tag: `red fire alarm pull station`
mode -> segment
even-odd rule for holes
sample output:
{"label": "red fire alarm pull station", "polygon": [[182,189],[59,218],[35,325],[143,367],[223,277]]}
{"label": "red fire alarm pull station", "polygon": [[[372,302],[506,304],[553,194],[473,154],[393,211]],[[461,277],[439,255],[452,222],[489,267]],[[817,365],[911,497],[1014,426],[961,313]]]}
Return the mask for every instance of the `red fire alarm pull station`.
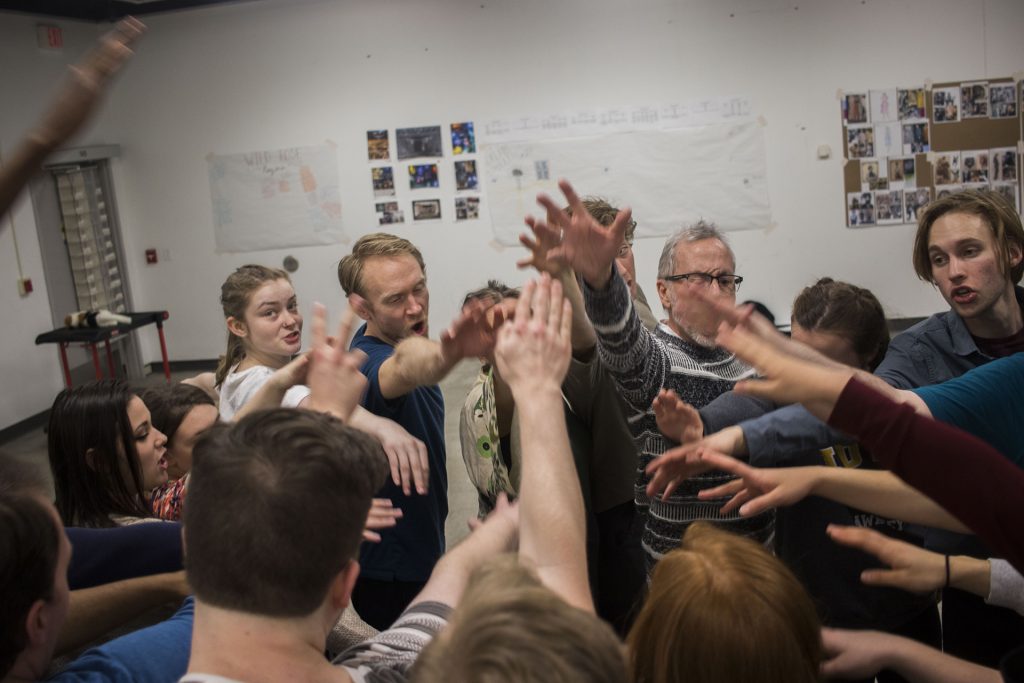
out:
{"label": "red fire alarm pull station", "polygon": [[145,254],[146,264],[158,264],[157,250],[155,249],[146,249]]}
{"label": "red fire alarm pull station", "polygon": [[39,48],[49,50],[59,50],[63,48],[63,37],[62,30],[59,26],[53,25],[37,24],[37,42]]}

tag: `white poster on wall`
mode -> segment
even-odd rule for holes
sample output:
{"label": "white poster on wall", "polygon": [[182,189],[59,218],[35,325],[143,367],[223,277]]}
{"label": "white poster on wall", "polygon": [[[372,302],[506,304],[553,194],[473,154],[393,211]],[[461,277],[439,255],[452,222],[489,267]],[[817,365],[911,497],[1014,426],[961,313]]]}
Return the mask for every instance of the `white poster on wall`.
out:
{"label": "white poster on wall", "polygon": [[334,143],[320,145],[226,155],[211,155],[207,157],[217,252],[240,252],[325,244],[335,244],[345,239],[341,224],[341,207],[336,150]]}
{"label": "white poster on wall", "polygon": [[642,130],[557,140],[541,140],[483,145],[487,197],[495,236],[499,244],[518,245],[518,235],[525,230],[523,220],[527,214],[542,215],[536,203],[537,192],[544,191],[561,200],[556,183],[559,178],[568,178],[580,194],[604,196],[615,204],[632,206],[638,237],[670,234],[685,224],[704,218],[726,231],[768,228],[772,224],[766,178],[766,157],[762,125],[754,120],[664,130]]}

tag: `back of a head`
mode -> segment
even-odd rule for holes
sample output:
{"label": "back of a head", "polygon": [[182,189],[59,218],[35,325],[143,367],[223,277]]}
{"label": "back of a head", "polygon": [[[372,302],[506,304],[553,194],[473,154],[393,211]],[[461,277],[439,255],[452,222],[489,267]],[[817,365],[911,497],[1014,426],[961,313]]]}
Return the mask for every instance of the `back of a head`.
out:
{"label": "back of a head", "polygon": [[[621,209],[612,205],[607,199],[596,196],[587,196],[582,198],[581,202],[591,216],[601,225],[607,227],[611,226]],[[632,243],[634,239],[637,225],[636,221],[631,219],[629,223],[626,227],[625,238],[627,242]],[[572,208],[567,206],[563,209],[568,215],[572,216]]]}
{"label": "back of a head", "polygon": [[65,524],[95,527],[112,526],[109,515],[114,514],[144,517],[150,515],[142,499],[143,485],[127,410],[128,401],[134,396],[127,384],[120,380],[102,380],[63,390],[57,397],[51,409],[48,427],[48,452],[56,497],[56,506]]}
{"label": "back of a head", "polygon": [[359,238],[353,246],[351,252],[343,257],[339,262],[337,272],[339,283],[346,295],[357,294],[364,295],[362,277],[363,269],[367,260],[374,257],[393,257],[408,255],[413,257],[425,274],[426,268],[420,251],[410,241],[388,233],[377,232],[365,235]]}
{"label": "back of a head", "polygon": [[691,524],[679,549],[669,552],[655,567],[647,600],[627,639],[634,681],[646,683],[742,681],[746,683],[796,683],[818,681],[821,657],[820,626],[812,601],[790,571],[758,543],[702,523]]}
{"label": "back of a head", "polygon": [[1024,260],[1014,266],[1010,262],[1009,246],[1013,245],[1024,252],[1024,230],[1020,215],[1011,201],[997,191],[985,189],[969,189],[947,195],[931,202],[920,210],[913,254],[914,269],[919,278],[928,282],[933,281],[929,245],[931,228],[938,219],[947,214],[961,213],[980,217],[992,231],[995,247],[1002,269],[1013,283],[1020,283],[1024,274]]}
{"label": "back of a head", "polygon": [[378,443],[366,434],[346,426],[333,417],[309,411],[283,408],[252,413],[233,425],[216,425],[196,443],[184,521],[186,533],[186,563],[190,584],[199,600],[225,609],[272,617],[303,617],[313,612],[323,601],[330,581],[356,556],[373,494],[384,482],[387,465]]}
{"label": "back of a head", "polygon": [[30,483],[29,488],[21,490],[0,489],[0,635],[0,679],[6,676],[19,654],[29,644],[26,629],[26,619],[33,604],[39,600],[52,599],[59,549],[59,532],[52,513],[34,485]]}
{"label": "back of a head", "polygon": [[880,364],[886,353],[890,339],[886,318],[882,305],[870,290],[828,278],[821,278],[814,284],[803,289],[793,303],[792,320],[806,330],[827,332],[848,339],[865,368],[872,371]]}
{"label": "back of a head", "polygon": [[629,679],[623,646],[611,628],[597,617],[567,604],[518,563],[513,554],[490,560],[475,571],[448,627],[418,657],[411,678],[417,683],[524,683],[538,681],[561,683],[584,681],[591,683],[623,683]]}
{"label": "back of a head", "polygon": [[160,385],[141,390],[140,397],[151,413],[151,424],[165,435],[169,444],[173,439],[175,433],[184,419],[195,406],[202,405],[216,406],[214,400],[203,390],[195,386],[179,383]]}

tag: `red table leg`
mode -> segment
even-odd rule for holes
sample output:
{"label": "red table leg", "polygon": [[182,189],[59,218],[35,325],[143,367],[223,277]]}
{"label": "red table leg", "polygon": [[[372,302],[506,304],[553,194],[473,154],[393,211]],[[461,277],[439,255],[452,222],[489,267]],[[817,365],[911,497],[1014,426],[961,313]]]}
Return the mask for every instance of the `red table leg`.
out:
{"label": "red table leg", "polygon": [[97,380],[102,380],[103,378],[102,370],[97,347],[95,343],[88,344],[91,349],[93,363]]}
{"label": "red table leg", "polygon": [[66,387],[71,389],[72,383],[71,376],[69,368],[66,350],[68,344],[65,342],[58,342],[61,363]]}
{"label": "red table leg", "polygon": [[115,378],[117,377],[109,339],[104,340],[107,362],[111,378]]}
{"label": "red table leg", "polygon": [[171,381],[171,374],[169,366],[168,354],[165,339],[162,322],[158,321],[157,320],[156,325],[159,337],[161,349],[164,374],[167,381],[169,384]]}

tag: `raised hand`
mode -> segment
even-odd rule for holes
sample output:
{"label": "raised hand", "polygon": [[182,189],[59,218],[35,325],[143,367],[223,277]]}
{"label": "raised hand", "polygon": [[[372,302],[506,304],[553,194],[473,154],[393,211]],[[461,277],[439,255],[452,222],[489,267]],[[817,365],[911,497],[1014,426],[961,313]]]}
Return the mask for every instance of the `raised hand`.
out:
{"label": "raised hand", "polygon": [[712,500],[732,496],[720,511],[724,515],[738,509],[740,516],[752,516],[770,509],[792,505],[810,495],[817,480],[816,475],[822,468],[818,467],[764,468],[755,468],[733,458],[704,450],[700,457],[710,469],[717,469],[736,475],[738,478],[720,486],[700,491],[697,497],[702,500]]}
{"label": "raised hand", "polygon": [[894,587],[916,593],[927,593],[944,586],[946,579],[944,555],[928,551],[908,543],[891,538],[871,529],[836,525],[828,525],[827,532],[832,540],[843,545],[853,547],[874,555],[890,568],[864,570],[861,575],[862,582],[868,585]]}
{"label": "raised hand", "polygon": [[702,443],[698,442],[671,449],[653,460],[646,468],[646,473],[652,477],[646,488],[647,496],[668,498],[683,481],[713,469],[711,465],[702,457],[706,449]]}
{"label": "raised hand", "polygon": [[306,383],[310,390],[309,404],[311,409],[330,413],[343,420],[347,420],[358,404],[367,386],[367,381],[360,371],[366,357],[361,351],[347,351],[344,346],[349,338],[355,319],[355,312],[350,308],[343,314],[337,335],[329,341],[326,332],[326,308],[319,304],[314,304],[311,326],[312,347],[309,355],[310,359],[306,373]]}
{"label": "raised hand", "polygon": [[549,390],[559,391],[570,362],[572,313],[571,304],[563,298],[561,284],[545,274],[538,280],[527,282],[518,300],[514,319],[499,330],[495,353],[497,367],[503,379],[510,387],[517,401],[528,401],[533,392]]}
{"label": "raised hand", "polygon": [[498,330],[504,322],[504,311],[499,307],[494,309],[494,315],[489,320],[488,311],[493,305],[481,300],[475,300],[466,304],[453,322],[442,334],[440,340],[442,354],[446,359],[461,360],[462,358],[487,356],[495,346]]}
{"label": "raised hand", "polygon": [[33,141],[47,148],[55,148],[64,142],[82,126],[96,107],[108,81],[124,64],[133,53],[131,47],[145,30],[144,24],[132,17],[120,20],[115,28],[103,37],[98,46],[79,63],[69,68],[69,77],[62,86],[54,102],[42,120],[29,135]]}
{"label": "raised hand", "polygon": [[553,228],[543,221],[529,216],[524,221],[533,233],[533,237],[525,233],[520,234],[519,240],[522,245],[530,251],[530,256],[517,262],[517,267],[521,269],[532,267],[540,273],[547,273],[556,279],[565,271],[569,269],[568,265],[563,261],[556,261],[549,258],[549,253],[561,244],[561,231]]}
{"label": "raised hand", "polygon": [[482,520],[475,517],[468,519],[468,525],[472,533],[486,525],[493,526],[502,525],[508,534],[508,542],[507,551],[514,551],[518,545],[519,517],[519,501],[510,502],[505,492],[503,492],[498,494],[497,500],[494,509]]}
{"label": "raised hand", "polygon": [[699,412],[680,398],[673,390],[664,388],[659,391],[652,404],[658,428],[667,437],[682,444],[686,444],[698,440],[703,437],[703,423]]}
{"label": "raised hand", "polygon": [[380,542],[381,536],[376,531],[384,529],[394,527],[403,514],[400,508],[393,507],[391,499],[373,498],[363,533],[364,540],[371,542]]}
{"label": "raised hand", "polygon": [[612,275],[614,261],[622,244],[631,213],[629,208],[621,209],[610,227],[603,226],[591,216],[568,181],[563,179],[558,184],[572,211],[571,216],[563,210],[546,194],[538,195],[537,201],[547,210],[547,225],[561,231],[561,243],[549,250],[546,257],[550,260],[564,263],[582,276],[593,289],[604,289]]}

